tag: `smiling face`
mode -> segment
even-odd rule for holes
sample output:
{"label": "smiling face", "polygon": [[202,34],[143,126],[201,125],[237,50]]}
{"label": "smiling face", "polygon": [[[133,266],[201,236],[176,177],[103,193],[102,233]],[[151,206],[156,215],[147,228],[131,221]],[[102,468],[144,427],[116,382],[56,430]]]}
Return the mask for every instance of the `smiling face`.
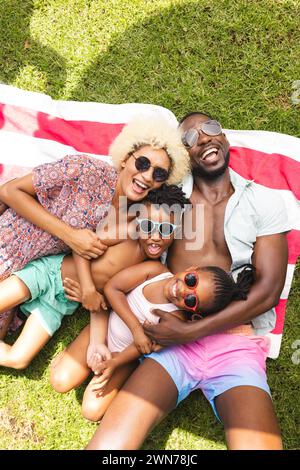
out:
{"label": "smiling face", "polygon": [[[192,170],[194,176],[200,176],[206,179],[213,179],[222,175],[227,169],[229,162],[229,143],[224,133],[214,136],[210,136],[200,131],[199,134],[198,140],[193,147],[187,149],[191,160]],[[210,119],[204,115],[196,115],[189,116],[181,125],[179,129],[183,132],[193,128],[200,129],[201,125]]]}
{"label": "smiling face", "polygon": [[[139,242],[144,251],[149,259],[158,259],[166,249],[170,246],[173,241],[174,237],[174,233],[166,237],[162,237],[158,230],[156,230],[149,234],[144,233],[139,229]],[[139,217],[141,219],[148,219],[158,223],[169,222],[174,224],[174,213],[167,214],[163,208],[163,207],[156,208],[154,204],[146,203],[142,205]]]}
{"label": "smiling face", "polygon": [[[161,149],[154,149],[148,145],[147,146],[143,146],[134,152],[134,156],[129,154],[128,158],[122,163],[122,169],[118,181],[117,188],[119,196],[126,196],[128,200],[134,202],[142,200],[148,193],[151,190],[159,188],[164,182],[159,182],[153,180],[153,172],[155,167],[161,168],[169,172],[171,166],[171,162],[165,150]],[[139,172],[136,167],[136,159],[141,156],[143,156],[148,158],[151,164],[150,168],[144,172]]]}
{"label": "smiling face", "polygon": [[[215,295],[215,284],[213,276],[211,272],[203,271],[200,268],[192,267],[187,270],[176,274],[166,283],[164,290],[166,298],[180,309],[191,311],[191,313],[197,313],[201,314],[201,309],[209,309],[213,302]],[[185,283],[185,278],[188,273],[196,273],[198,280],[196,287],[190,287]],[[188,307],[185,301],[189,295],[193,295],[197,297],[197,310]]]}

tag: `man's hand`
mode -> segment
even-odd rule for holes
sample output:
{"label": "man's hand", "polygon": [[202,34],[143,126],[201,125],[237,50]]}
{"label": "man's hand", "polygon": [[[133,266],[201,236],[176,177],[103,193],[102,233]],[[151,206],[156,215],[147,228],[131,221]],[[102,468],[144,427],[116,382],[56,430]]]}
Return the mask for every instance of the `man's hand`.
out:
{"label": "man's hand", "polygon": [[142,327],[138,328],[136,328],[132,333],[134,342],[136,347],[140,353],[141,354],[149,354],[152,352],[153,348],[153,344],[151,340],[145,334]]}
{"label": "man's hand", "polygon": [[110,359],[111,359],[111,354],[109,350],[105,344],[96,344],[90,343],[88,347],[87,354],[87,364],[92,370],[96,375],[100,373],[102,369],[103,365],[104,362]]}
{"label": "man's hand", "polygon": [[82,290],[82,306],[86,309],[91,312],[98,312],[101,308],[105,310],[107,310],[107,306],[103,295],[96,291],[95,287],[90,287],[90,288]]}
{"label": "man's hand", "polygon": [[152,309],[151,311],[160,318],[160,322],[156,325],[145,322],[143,326],[145,332],[147,336],[157,343],[163,346],[170,346],[176,344],[182,344],[191,342],[195,340],[191,333],[193,330],[193,322],[185,322],[177,317],[176,314],[178,314],[178,310],[173,312],[166,312],[159,309]]}
{"label": "man's hand", "polygon": [[95,233],[88,229],[76,229],[70,228],[66,238],[64,238],[65,243],[74,251],[79,255],[86,259],[98,258],[100,256],[106,251],[107,245],[103,244],[99,238]]}

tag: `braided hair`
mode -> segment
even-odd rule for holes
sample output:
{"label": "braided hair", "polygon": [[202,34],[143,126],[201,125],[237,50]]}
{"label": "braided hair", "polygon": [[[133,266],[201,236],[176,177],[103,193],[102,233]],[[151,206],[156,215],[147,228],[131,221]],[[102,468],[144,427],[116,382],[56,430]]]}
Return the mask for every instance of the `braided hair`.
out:
{"label": "braided hair", "polygon": [[234,269],[232,272],[241,269],[243,270],[238,274],[236,282],[231,273],[227,273],[222,269],[216,266],[210,266],[199,268],[200,270],[212,273],[214,284],[215,282],[215,295],[212,303],[206,308],[200,309],[199,313],[204,316],[207,316],[223,309],[233,300],[246,300],[251,286],[255,279],[255,267],[251,264],[244,264]]}

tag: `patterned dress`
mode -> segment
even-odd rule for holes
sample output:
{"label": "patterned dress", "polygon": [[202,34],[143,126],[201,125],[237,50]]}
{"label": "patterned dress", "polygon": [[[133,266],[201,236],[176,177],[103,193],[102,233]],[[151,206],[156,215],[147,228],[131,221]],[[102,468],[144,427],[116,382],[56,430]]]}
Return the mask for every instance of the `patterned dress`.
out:
{"label": "patterned dress", "polygon": [[[98,224],[107,214],[112,201],[119,173],[110,165],[100,160],[84,155],[72,155],[65,157],[59,161],[42,165],[33,169],[33,183],[39,203],[48,211],[72,227],[79,229],[85,228],[95,231]],[[32,260],[44,256],[70,251],[69,247],[61,240],[44,231],[17,214],[14,210],[8,208],[0,217],[0,281],[9,276],[13,271],[21,269]],[[3,320],[7,315],[3,313],[0,317],[0,325]]]}

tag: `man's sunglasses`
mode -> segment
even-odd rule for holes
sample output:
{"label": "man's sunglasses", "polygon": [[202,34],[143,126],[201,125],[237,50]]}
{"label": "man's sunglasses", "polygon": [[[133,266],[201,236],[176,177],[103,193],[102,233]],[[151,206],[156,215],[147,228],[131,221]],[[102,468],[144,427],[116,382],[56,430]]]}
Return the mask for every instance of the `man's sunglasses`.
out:
{"label": "man's sunglasses", "polygon": [[152,166],[150,161],[148,157],[144,156],[135,157],[133,153],[128,154],[134,157],[135,161],[135,166],[138,171],[142,173],[143,172],[147,171],[151,167],[153,167],[153,172],[152,177],[155,182],[165,182],[169,177],[169,171],[163,168],[159,167],[155,167]]}
{"label": "man's sunglasses", "polygon": [[176,225],[168,222],[157,222],[153,221],[150,219],[139,219],[137,218],[136,220],[138,224],[141,231],[142,232],[146,234],[150,234],[156,231],[158,231],[163,238],[165,238],[171,236],[174,232],[180,225]]}
{"label": "man's sunglasses", "polygon": [[203,133],[209,136],[214,136],[222,134],[222,128],[219,122],[215,120],[208,120],[200,125],[198,128],[192,128],[187,130],[183,133],[181,138],[182,142],[185,147],[190,148],[196,144],[201,133]]}
{"label": "man's sunglasses", "polygon": [[196,294],[196,288],[198,284],[199,280],[199,276],[196,272],[192,272],[187,274],[186,274],[184,278],[184,282],[189,289],[193,289],[194,293],[193,294],[189,294],[184,297],[184,303],[187,308],[195,312],[198,308],[199,304],[199,300],[197,295]]}

